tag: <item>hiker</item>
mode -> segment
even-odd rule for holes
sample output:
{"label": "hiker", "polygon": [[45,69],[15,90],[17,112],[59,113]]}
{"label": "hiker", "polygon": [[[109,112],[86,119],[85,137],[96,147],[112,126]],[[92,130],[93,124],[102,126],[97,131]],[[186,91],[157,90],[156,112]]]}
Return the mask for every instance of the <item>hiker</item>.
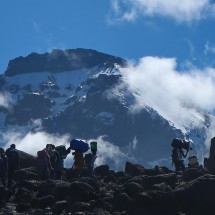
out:
{"label": "hiker", "polygon": [[82,172],[86,169],[86,166],[84,160],[83,153],[81,151],[77,150],[74,150],[76,151],[71,154],[74,156],[73,160],[74,158],[74,162],[72,167],[73,173],[74,176],[76,177],[80,177]]}
{"label": "hiker", "polygon": [[97,151],[97,142],[90,142],[91,153],[89,153],[85,154],[84,159],[89,175],[91,175],[91,176],[95,174],[93,174],[95,159],[96,161],[97,155],[96,157]]}
{"label": "hiker", "polygon": [[86,140],[78,139],[72,139],[70,143],[70,149],[75,151],[71,154],[74,156],[74,162],[72,168],[73,175],[72,173],[72,175],[76,177],[80,177],[85,170],[86,170],[86,166],[84,160],[83,153],[87,152],[89,149],[89,145]]}
{"label": "hiker", "polygon": [[55,149],[58,153],[59,154],[59,158],[56,165],[56,170],[55,175],[56,173],[55,177],[57,180],[61,180],[62,178],[62,173],[64,166],[64,158],[65,160],[68,154],[69,154],[71,150],[70,147],[67,149],[66,148],[64,145],[59,146],[55,147]]}
{"label": "hiker", "polygon": [[58,151],[55,150],[55,145],[51,144],[47,144],[46,146],[46,150],[49,156],[50,160],[51,166],[53,169],[50,173],[50,177],[53,178],[55,177],[57,165],[59,161],[59,155]]}
{"label": "hiker", "polygon": [[49,156],[47,152],[47,149],[46,148],[42,150],[37,152],[37,154],[36,167],[38,172],[38,176],[39,180],[47,180],[50,176],[50,174],[53,170],[53,168],[52,168]]}
{"label": "hiker", "polygon": [[8,163],[5,151],[3,148],[0,148],[0,178],[2,183],[5,188],[6,186],[6,177],[8,169]]}
{"label": "hiker", "polygon": [[172,151],[172,161],[175,166],[175,171],[177,172],[181,171],[184,172],[185,168],[185,166],[183,158],[185,158],[187,156],[188,150],[184,155],[184,153],[183,149],[178,147],[174,147]]}
{"label": "hiker", "polygon": [[9,148],[6,150],[6,154],[8,161],[8,179],[7,184],[8,188],[11,188],[12,183],[14,176],[15,171],[19,169],[20,164],[20,160],[18,151],[16,150],[16,146],[15,144],[11,144]]}

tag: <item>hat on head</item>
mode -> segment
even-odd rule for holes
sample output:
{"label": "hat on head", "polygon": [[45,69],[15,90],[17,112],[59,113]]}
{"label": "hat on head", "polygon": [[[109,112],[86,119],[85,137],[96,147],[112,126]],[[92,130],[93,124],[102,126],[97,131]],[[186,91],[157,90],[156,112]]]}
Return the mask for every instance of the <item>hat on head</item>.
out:
{"label": "hat on head", "polygon": [[11,143],[10,148],[15,149],[16,147],[16,145],[15,144],[12,144]]}

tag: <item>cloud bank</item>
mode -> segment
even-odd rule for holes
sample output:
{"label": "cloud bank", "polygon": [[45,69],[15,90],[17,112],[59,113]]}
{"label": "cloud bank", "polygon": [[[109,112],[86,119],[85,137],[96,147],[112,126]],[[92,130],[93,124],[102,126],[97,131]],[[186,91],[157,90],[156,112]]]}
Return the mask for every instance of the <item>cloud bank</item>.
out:
{"label": "cloud bank", "polygon": [[9,108],[10,106],[10,98],[8,94],[9,93],[4,92],[6,93],[0,93],[0,107]]}
{"label": "cloud bank", "polygon": [[70,137],[66,135],[64,136],[51,135],[44,132],[38,132],[34,133],[30,132],[26,134],[21,133],[17,132],[8,132],[0,134],[2,135],[1,139],[2,145],[4,142],[5,148],[9,147],[12,143],[16,143],[17,149],[24,151],[35,156],[36,156],[37,152],[38,151],[44,149],[46,146],[46,144],[63,145],[68,145]]}
{"label": "cloud bank", "polygon": [[[5,149],[9,147],[11,144],[15,143],[17,149],[25,152],[35,156],[37,155],[37,151],[44,149],[46,146],[46,144],[53,144],[56,146],[61,145],[65,145],[68,149],[69,143],[72,138],[68,135],[61,136],[53,135],[41,131],[34,133],[30,132],[26,134],[21,133],[17,131],[18,132],[6,132],[0,134],[1,142],[0,140],[0,145],[4,145]],[[98,148],[97,159],[95,164],[96,166],[104,164],[110,165],[110,168],[117,170],[121,170],[125,167],[125,162],[133,159],[129,157],[119,149],[119,147],[114,145],[107,141],[105,141],[103,135],[95,140],[98,142]],[[73,157],[70,152],[65,161],[65,167],[71,168],[73,163]],[[91,141],[96,141],[94,140],[88,140],[88,144]]]}
{"label": "cloud bank", "polygon": [[113,12],[112,16],[113,16],[119,21],[133,21],[142,16],[147,17],[161,16],[166,17],[172,18],[178,22],[190,22],[194,20],[199,20],[213,11],[214,11],[214,6],[210,0],[179,0],[181,1],[175,0],[176,1],[170,0],[150,0],[152,1],[144,0],[121,0],[123,1],[115,0],[111,0],[111,3]]}
{"label": "cloud bank", "polygon": [[136,103],[133,109],[140,109],[146,105],[154,109],[165,118],[170,121],[177,124],[177,127],[181,129],[185,126],[189,126],[193,124],[199,125],[203,123],[204,119],[201,113],[200,109],[211,111],[215,111],[215,69],[211,68],[206,68],[203,70],[192,68],[188,71],[177,71],[177,64],[176,59],[172,58],[144,57],[136,64],[131,64],[128,67],[121,70],[125,81],[130,87],[136,98]]}
{"label": "cloud bank", "polygon": [[[111,142],[106,141],[104,136],[101,136],[96,139],[96,140],[98,144],[98,151],[97,156],[98,156],[95,164],[98,166],[98,165],[109,164],[110,166],[110,168],[117,170],[122,170],[125,166],[126,161],[134,161],[134,158],[130,157],[128,157],[128,155],[121,151],[119,147],[110,143]],[[89,142],[91,141],[90,139]]]}

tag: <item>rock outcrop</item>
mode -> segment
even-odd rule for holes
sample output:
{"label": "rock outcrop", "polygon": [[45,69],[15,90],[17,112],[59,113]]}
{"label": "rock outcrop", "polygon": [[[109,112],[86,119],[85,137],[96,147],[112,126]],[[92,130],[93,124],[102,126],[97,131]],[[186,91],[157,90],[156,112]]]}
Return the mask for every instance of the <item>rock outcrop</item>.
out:
{"label": "rock outcrop", "polygon": [[35,157],[29,155],[23,152],[19,152],[21,157],[21,169],[16,172],[15,179],[13,187],[9,190],[0,185],[0,215],[7,214],[55,214],[82,214],[91,215],[112,214],[116,215],[121,214],[132,214],[136,215],[143,214],[155,215],[166,214],[182,214],[197,215],[203,214],[210,215],[214,214],[215,206],[214,202],[215,184],[215,176],[207,173],[201,167],[197,168],[187,169],[182,176],[177,175],[172,171],[164,167],[157,166],[153,169],[147,169],[138,164],[126,163],[125,171],[118,172],[111,170],[108,165],[102,165],[95,168],[95,175],[90,177],[84,176],[74,178],[72,169],[64,169],[63,176],[63,180],[53,180],[42,181],[38,180],[37,173],[35,166]]}
{"label": "rock outcrop", "polygon": [[67,71],[77,70],[85,68],[91,68],[98,65],[108,67],[112,67],[115,63],[123,66],[126,61],[121,58],[98,52],[94,50],[77,48],[79,49],[75,49],[61,50],[55,49],[50,53],[40,54],[36,53],[32,53],[25,57],[18,57],[13,60],[9,61],[8,67],[4,74],[7,76],[13,76],[19,74],[31,73],[36,72],[43,72],[45,71],[54,73],[58,72]]}

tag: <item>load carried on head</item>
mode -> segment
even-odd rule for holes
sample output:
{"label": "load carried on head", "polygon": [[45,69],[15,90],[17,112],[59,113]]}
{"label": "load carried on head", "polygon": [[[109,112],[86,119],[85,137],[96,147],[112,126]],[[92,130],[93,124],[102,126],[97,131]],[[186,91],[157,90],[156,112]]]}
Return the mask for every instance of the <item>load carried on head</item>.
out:
{"label": "load carried on head", "polygon": [[184,149],[188,151],[188,150],[192,150],[191,145],[190,147],[191,143],[189,141],[183,140],[177,138],[173,139],[173,140],[171,144],[172,147],[175,148]]}
{"label": "load carried on head", "polygon": [[81,153],[84,153],[88,151],[89,149],[89,145],[85,140],[79,139],[73,139],[72,141],[71,139],[70,145],[70,149],[73,150],[77,151]]}

